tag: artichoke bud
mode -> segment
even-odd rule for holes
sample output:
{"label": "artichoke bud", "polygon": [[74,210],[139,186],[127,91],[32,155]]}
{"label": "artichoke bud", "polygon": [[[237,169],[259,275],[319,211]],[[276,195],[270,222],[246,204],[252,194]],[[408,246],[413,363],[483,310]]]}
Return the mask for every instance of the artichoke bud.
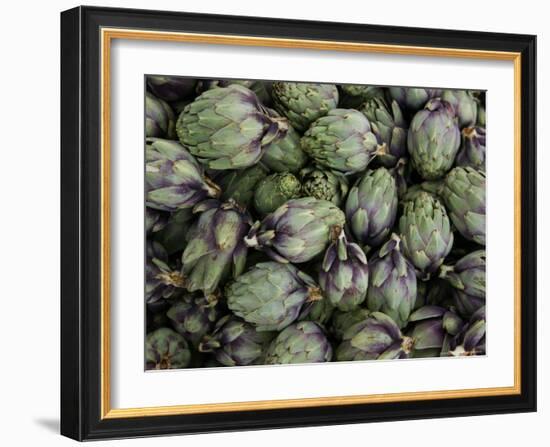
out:
{"label": "artichoke bud", "polygon": [[185,339],[180,335],[174,331],[168,328],[160,328],[146,335],[145,349],[146,369],[166,369],[185,368],[189,366],[191,359],[191,352]]}
{"label": "artichoke bud", "polygon": [[305,197],[313,197],[322,200],[327,200],[338,206],[340,206],[348,191],[348,180],[343,174],[320,167],[316,166],[310,166],[300,170],[300,176],[302,184],[302,195]]}
{"label": "artichoke bud", "polygon": [[300,135],[291,126],[287,125],[288,129],[284,137],[275,139],[270,143],[265,145],[264,152],[261,162],[272,171],[277,172],[288,172],[295,173],[307,163],[307,156],[300,146]]}
{"label": "artichoke bud", "polygon": [[292,173],[277,173],[269,176],[260,181],[257,186],[254,195],[254,204],[255,208],[261,215],[265,215],[274,211],[289,200],[300,197],[301,185],[298,179]]}
{"label": "artichoke bud", "polygon": [[475,125],[477,121],[477,102],[471,92],[464,90],[444,90],[441,95],[441,99],[448,102],[451,105],[458,120],[459,127],[462,128]]}
{"label": "artichoke bud", "polygon": [[215,180],[219,185],[222,190],[220,199],[224,201],[232,199],[242,207],[248,208],[253,197],[257,184],[268,175],[268,171],[260,162],[252,167],[241,170],[225,171],[219,171],[223,174],[215,177]]}
{"label": "artichoke bud", "polygon": [[462,130],[462,135],[461,146],[456,158],[456,166],[468,166],[485,172],[486,142],[486,132],[484,127],[467,127]]}
{"label": "artichoke bud", "polygon": [[169,105],[164,101],[147,92],[145,100],[145,137],[151,137],[166,138],[172,140],[175,136],[175,116],[173,111]]}

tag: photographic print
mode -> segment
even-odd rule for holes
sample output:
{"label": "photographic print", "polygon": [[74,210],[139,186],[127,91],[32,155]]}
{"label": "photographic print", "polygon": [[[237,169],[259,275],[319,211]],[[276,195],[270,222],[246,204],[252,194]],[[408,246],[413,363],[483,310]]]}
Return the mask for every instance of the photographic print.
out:
{"label": "photographic print", "polygon": [[485,355],[485,247],[486,141],[485,91],[389,86],[324,84],[279,81],[206,79],[151,75],[145,77],[145,127],[146,327],[145,354],[147,370],[465,356]]}

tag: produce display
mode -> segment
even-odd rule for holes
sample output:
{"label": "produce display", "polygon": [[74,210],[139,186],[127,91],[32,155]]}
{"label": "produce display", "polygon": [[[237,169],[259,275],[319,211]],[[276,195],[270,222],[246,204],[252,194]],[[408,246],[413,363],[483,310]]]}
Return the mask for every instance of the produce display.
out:
{"label": "produce display", "polygon": [[145,369],[170,369],[484,355],[486,334],[485,300],[486,180],[485,91],[304,83],[254,80],[200,79],[166,76],[148,76],[145,97],[145,302],[146,310]]}

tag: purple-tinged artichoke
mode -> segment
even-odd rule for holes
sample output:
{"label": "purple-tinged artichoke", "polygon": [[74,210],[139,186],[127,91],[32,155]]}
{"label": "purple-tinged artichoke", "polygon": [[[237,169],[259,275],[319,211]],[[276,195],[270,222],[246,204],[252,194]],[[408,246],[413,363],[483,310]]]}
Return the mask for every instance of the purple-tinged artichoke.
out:
{"label": "purple-tinged artichoke", "polygon": [[486,144],[486,132],[484,127],[467,127],[462,130],[462,141],[461,146],[456,158],[456,166],[468,166],[485,172]]}
{"label": "purple-tinged artichoke", "polygon": [[360,112],[353,109],[333,109],[326,115],[316,120],[305,133],[301,140],[302,150],[318,164],[345,174],[352,174],[363,171],[375,156],[378,145],[378,141],[372,132],[368,119]]}
{"label": "purple-tinged artichoke", "polygon": [[351,188],[346,201],[345,210],[349,228],[356,241],[370,248],[379,246],[388,236],[395,222],[398,202],[396,183],[394,178],[386,168],[382,167],[367,171],[356,185]]}
{"label": "purple-tinged artichoke", "polygon": [[205,176],[202,168],[191,154],[180,144],[174,141],[150,138],[147,142],[146,151],[146,171],[145,175],[146,191],[146,202],[147,206],[158,210],[173,211],[192,207],[205,199],[218,197],[220,193],[220,188]]}
{"label": "purple-tinged artichoke", "polygon": [[291,325],[284,329],[271,343],[266,353],[265,364],[285,364],[331,362],[333,352],[332,347],[326,336],[320,326],[313,322],[307,321],[303,321]]}
{"label": "purple-tinged artichoke", "polygon": [[255,188],[254,197],[254,207],[259,214],[263,216],[275,211],[279,207],[291,199],[295,199],[300,197],[301,187],[300,181],[291,173],[276,173],[270,175],[259,181]]}
{"label": "purple-tinged artichoke", "polygon": [[457,309],[460,314],[469,317],[481,307],[485,305],[486,289],[486,257],[485,250],[477,250],[459,259],[454,266],[449,266],[445,265],[441,266],[440,277],[446,280],[453,288],[454,303]]}
{"label": "purple-tinged artichoke", "polygon": [[370,262],[370,281],[367,294],[367,308],[372,311],[380,311],[391,317],[401,329],[405,326],[415,303],[417,294],[417,280],[414,268],[401,252],[400,239],[395,233],[381,248],[377,254]]}
{"label": "purple-tinged artichoke", "polygon": [[409,322],[414,325],[410,334],[414,341],[414,350],[412,354],[413,357],[425,357],[446,356],[452,339],[462,330],[464,324],[461,318],[451,309],[446,309],[442,307],[428,305],[420,308],[410,315]]}
{"label": "purple-tinged artichoke", "polygon": [[203,93],[185,108],[177,120],[176,129],[179,140],[201,163],[214,170],[240,169],[248,167],[258,162],[262,157],[265,146],[277,139],[284,137],[288,128],[288,123],[263,106],[254,92],[239,85],[232,85],[226,88],[214,88]]}
{"label": "purple-tinged artichoke", "polygon": [[214,354],[216,360],[223,366],[244,366],[262,363],[265,349],[274,337],[273,332],[260,332],[252,325],[243,321],[235,316],[227,315],[218,321],[214,329],[213,333],[205,336],[199,345],[199,352],[210,352]]}
{"label": "purple-tinged artichoke", "polygon": [[441,90],[433,89],[399,87],[389,87],[388,90],[390,98],[396,101],[402,109],[404,109],[411,113],[414,113],[424,107],[429,100],[436,97],[440,94]]}
{"label": "purple-tinged artichoke", "polygon": [[265,217],[262,222],[255,222],[244,242],[250,247],[254,247],[263,251],[276,261],[298,263],[307,262],[323,252],[330,242],[331,229],[335,226],[343,226],[345,222],[345,217],[342,211],[332,203],[324,200],[319,200],[309,197],[290,200]]}
{"label": "purple-tinged artichoke", "polygon": [[318,84],[286,82],[274,82],[273,85],[272,97],[275,109],[289,120],[290,124],[297,130],[301,132],[305,131],[313,121],[325,115],[331,110],[337,107],[339,98],[337,86],[330,84]]}
{"label": "purple-tinged artichoke", "polygon": [[147,84],[152,93],[157,97],[168,102],[180,101],[194,94],[196,83],[196,79],[181,77],[159,76],[147,76]]}
{"label": "purple-tinged artichoke", "polygon": [[149,93],[146,93],[145,104],[145,137],[156,137],[161,138],[174,139],[175,135],[175,131],[176,119],[174,113],[169,105],[164,101]]}
{"label": "purple-tinged artichoke", "polygon": [[351,311],[345,312],[337,310],[334,312],[331,321],[330,331],[331,333],[337,341],[341,341],[343,337],[346,330],[357,323],[364,321],[370,314],[369,310],[365,308],[360,307]]}
{"label": "purple-tinged artichoke", "polygon": [[323,299],[319,288],[312,278],[289,263],[266,262],[257,264],[248,271],[237,277],[235,281],[228,285],[226,292],[228,308],[236,315],[256,326],[257,330],[265,331],[281,330],[297,319],[303,306],[307,302]]}
{"label": "purple-tinged artichoke", "polygon": [[174,331],[168,328],[161,328],[147,334],[145,345],[146,370],[173,369],[185,368],[189,366],[191,359],[191,352],[185,339],[180,335]]}
{"label": "purple-tinged artichoke", "polygon": [[195,213],[201,213],[193,231],[193,237],[189,242],[182,255],[183,272],[185,276],[185,284],[188,291],[193,292],[199,290],[206,294],[214,293],[221,281],[225,280],[228,276],[236,277],[242,273],[246,262],[247,247],[242,240],[250,228],[250,223],[248,213],[244,212],[232,201],[221,203],[215,200],[210,200],[197,205],[194,209]]}
{"label": "purple-tinged artichoke", "polygon": [[260,163],[242,170],[224,171],[220,171],[220,175],[216,176],[215,180],[222,191],[220,198],[223,202],[233,199],[236,203],[245,208],[249,207],[254,195],[255,189],[257,184],[268,175],[268,170]]}
{"label": "purple-tinged artichoke", "polygon": [[148,305],[154,305],[167,299],[171,298],[182,291],[185,283],[182,275],[179,271],[172,268],[168,263],[168,256],[165,249],[160,243],[148,240],[146,248],[146,265],[145,300]]}
{"label": "purple-tinged artichoke", "polygon": [[147,234],[152,233],[156,233],[162,230],[166,226],[168,219],[168,215],[165,213],[149,207],[145,207],[145,226]]}
{"label": "purple-tinged artichoke", "polygon": [[448,103],[437,98],[429,101],[423,109],[416,113],[410,124],[407,140],[407,144],[413,166],[422,177],[427,180],[435,180],[445,175],[453,165],[460,143],[460,133],[452,106]]}
{"label": "purple-tinged artichoke", "polygon": [[471,317],[468,323],[464,326],[462,330],[450,343],[449,355],[454,356],[462,356],[485,355],[486,351],[486,320],[485,305],[476,311]]}
{"label": "purple-tinged artichoke", "polygon": [[453,107],[455,115],[458,119],[458,124],[460,128],[474,126],[477,121],[477,102],[471,92],[466,90],[444,90],[441,94],[440,98],[449,103]]}
{"label": "purple-tinged artichoke", "polygon": [[295,173],[303,167],[307,162],[307,156],[301,147],[300,136],[297,131],[289,125],[287,133],[283,138],[277,139],[265,146],[263,156],[260,162],[272,171],[277,172],[288,172]]}
{"label": "purple-tinged artichoke", "polygon": [[389,106],[383,98],[376,97],[362,105],[361,111],[366,115],[370,123],[372,132],[376,136],[378,143],[376,162],[388,168],[395,166],[397,162],[408,154],[407,149],[407,137],[408,125],[398,104],[395,100]]}
{"label": "purple-tinged artichoke", "polygon": [[167,311],[167,316],[171,321],[172,327],[188,341],[197,347],[204,335],[211,331],[216,321],[220,317],[221,310],[218,301],[218,296],[215,294],[204,296],[194,296],[190,294],[185,294],[179,300],[175,301],[171,308]]}
{"label": "purple-tinged artichoke", "polygon": [[330,300],[324,298],[317,300],[311,301],[307,301],[302,307],[300,314],[297,321],[312,321],[319,324],[324,327],[330,320],[336,308],[331,304]]}
{"label": "purple-tinged artichoke", "polygon": [[486,176],[484,172],[468,167],[456,167],[446,176],[443,188],[441,193],[453,224],[463,237],[479,244],[485,245],[486,225]]}
{"label": "purple-tinged artichoke", "polygon": [[196,92],[200,94],[206,91],[215,88],[221,88],[228,87],[232,85],[237,85],[248,88],[256,94],[261,102],[265,105],[268,105],[271,101],[271,97],[272,83],[267,81],[251,80],[223,79],[219,80],[207,79],[209,80],[200,80],[197,84]]}
{"label": "purple-tinged artichoke", "polygon": [[332,171],[322,167],[314,166],[308,166],[300,171],[300,176],[302,184],[302,196],[307,197],[313,197],[320,200],[327,200],[339,207],[347,194],[349,188],[347,177],[338,172]]}
{"label": "purple-tinged artichoke", "polygon": [[426,192],[421,192],[411,200],[404,203],[404,210],[399,222],[399,229],[403,252],[416,268],[420,279],[427,280],[441,265],[453,246],[454,237],[446,211],[442,204],[433,196]]}
{"label": "purple-tinged artichoke", "polygon": [[364,320],[351,326],[344,332],[342,340],[335,353],[335,357],[336,361],[346,361],[367,360],[407,358],[414,346],[413,339],[403,335],[395,322],[388,316],[380,312],[373,312]]}
{"label": "purple-tinged artichoke", "polygon": [[333,232],[334,240],[327,249],[319,274],[319,284],[324,295],[334,306],[343,311],[349,311],[358,307],[366,298],[369,281],[369,270],[365,253],[357,244],[348,242],[343,229],[336,227]]}

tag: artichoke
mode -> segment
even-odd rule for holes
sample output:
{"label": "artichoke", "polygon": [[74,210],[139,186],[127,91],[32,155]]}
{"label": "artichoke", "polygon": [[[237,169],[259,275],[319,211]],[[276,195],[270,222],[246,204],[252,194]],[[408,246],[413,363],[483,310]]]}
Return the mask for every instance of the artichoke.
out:
{"label": "artichoke", "polygon": [[156,76],[147,76],[147,84],[152,93],[158,98],[169,102],[180,101],[190,96],[195,92],[196,80],[194,79],[182,77]]}
{"label": "artichoke", "polygon": [[184,279],[180,272],[171,268],[168,263],[168,256],[165,250],[160,243],[153,241],[148,241],[146,247],[146,269],[145,274],[146,278],[145,287],[145,300],[148,305],[152,305],[161,301],[171,298],[184,288]]}
{"label": "artichoke", "polygon": [[346,201],[345,210],[348,224],[352,234],[358,242],[369,247],[379,246],[388,236],[394,224],[396,217],[398,201],[396,183],[394,178],[386,168],[381,167],[375,170],[370,170],[366,172],[356,185],[351,188]]}
{"label": "artichoke", "polygon": [[461,146],[456,158],[456,166],[468,166],[478,170],[485,171],[486,141],[486,132],[484,127],[467,127],[462,130],[462,135]]}
{"label": "artichoke", "polygon": [[332,203],[324,200],[308,197],[290,200],[275,210],[261,221],[254,224],[245,240],[246,245],[263,251],[276,261],[298,263],[307,262],[323,252],[330,242],[331,228],[335,226],[343,226],[345,222],[344,213]]}
{"label": "artichoke", "polygon": [[384,88],[374,86],[364,85],[349,84],[341,86],[342,95],[340,96],[339,107],[344,108],[359,108],[364,102],[374,98],[384,98]]}
{"label": "artichoke", "polygon": [[400,328],[404,327],[415,304],[417,295],[417,280],[414,268],[401,252],[400,239],[396,234],[392,234],[390,240],[383,245],[377,254],[370,262],[370,282],[367,294],[367,308],[372,311],[380,311],[391,317]]}
{"label": "artichoke", "polygon": [[310,276],[300,271],[290,263],[283,264],[271,261],[257,264],[248,271],[237,277],[235,281],[228,286],[226,292],[228,308],[236,315],[256,326],[258,331],[266,331],[281,330],[296,320],[304,303],[321,299],[320,289]]}
{"label": "artichoke", "polygon": [[407,358],[414,346],[414,342],[412,338],[403,335],[395,322],[388,316],[380,312],[373,312],[368,317],[345,330],[341,342],[337,348],[335,354],[335,360],[340,361],[372,360],[381,359],[390,359]]}
{"label": "artichoke", "polygon": [[310,125],[314,121],[318,118],[325,115],[331,110],[337,107],[339,98],[337,86],[330,84],[315,84],[287,82],[274,82],[273,86],[272,97],[275,109],[289,120],[290,124],[297,130],[301,132],[305,131]]}
{"label": "artichoke", "polygon": [[449,103],[438,99],[428,101],[424,109],[415,114],[408,131],[407,144],[413,166],[422,177],[427,180],[434,180],[444,176],[453,164],[460,145],[460,133],[452,107]]}
{"label": "artichoke", "polygon": [[334,312],[331,321],[331,325],[330,329],[331,333],[337,341],[341,341],[346,330],[355,324],[363,321],[370,315],[370,311],[365,308],[359,307],[351,311],[345,312],[337,310]]}
{"label": "artichoke", "polygon": [[254,196],[255,189],[257,184],[268,175],[268,170],[260,163],[242,170],[221,171],[221,175],[214,177],[222,191],[220,199],[226,201],[232,199],[242,207],[248,208]]}
{"label": "artichoke", "polygon": [[390,98],[396,101],[401,108],[413,113],[423,108],[429,100],[438,96],[441,91],[436,89],[415,88],[401,87],[389,87],[388,90]]}
{"label": "artichoke", "polygon": [[346,174],[353,174],[364,170],[376,154],[378,142],[375,136],[371,131],[371,127],[366,117],[359,111],[352,109],[333,109],[326,115],[316,120],[305,133],[301,140],[302,150],[321,165]]}
{"label": "artichoke", "polygon": [[147,234],[152,233],[156,233],[162,230],[166,226],[168,218],[167,214],[152,208],[146,207],[145,210],[145,228]]}
{"label": "artichoke", "polygon": [[423,357],[422,352],[431,351],[437,356],[443,356],[447,355],[452,338],[458,334],[462,329],[464,324],[460,317],[452,310],[448,310],[438,306],[432,306],[428,305],[420,308],[410,315],[409,321],[413,324],[411,335],[414,340],[414,348],[413,357]]}
{"label": "artichoke", "polygon": [[449,355],[454,356],[484,355],[486,351],[485,347],[486,335],[486,320],[485,305],[476,311],[471,317],[468,323],[464,326],[462,330],[450,343]]}
{"label": "artichoke", "polygon": [[328,248],[325,255],[319,275],[319,284],[324,295],[330,302],[340,310],[345,311],[349,311],[355,309],[366,299],[369,280],[369,270],[366,255],[358,245],[354,243],[348,243],[344,231],[336,227],[334,234],[334,240]]}
{"label": "artichoke", "polygon": [[226,278],[231,271],[233,277],[237,277],[243,271],[246,260],[247,248],[243,241],[243,237],[247,234],[249,227],[249,217],[247,213],[241,211],[233,201],[222,203],[214,200],[210,200],[197,205],[193,211],[201,213],[193,231],[193,236],[186,247],[182,255],[183,271],[185,275],[185,282],[187,290],[191,292],[199,290],[206,294],[213,294],[220,282]]}
{"label": "artichoke", "polygon": [[486,177],[484,172],[468,167],[456,167],[446,176],[443,188],[441,193],[453,224],[463,237],[479,244],[485,245],[486,222]]}
{"label": "artichoke", "polygon": [[290,125],[287,132],[283,138],[277,139],[265,146],[263,155],[261,162],[272,171],[279,172],[290,172],[295,173],[303,167],[307,162],[307,156],[301,148],[300,140],[300,136]]}
{"label": "artichoke", "polygon": [[329,170],[321,167],[314,166],[310,166],[300,170],[300,176],[302,184],[302,195],[305,197],[313,197],[320,200],[324,200],[332,202],[339,207],[347,194],[348,190],[348,181],[346,177],[340,173]]}
{"label": "artichoke", "polygon": [[457,309],[460,314],[466,316],[470,316],[481,307],[485,305],[486,287],[486,259],[485,250],[478,250],[468,254],[457,261],[454,266],[442,265],[439,277],[449,282],[453,289],[454,302]]}
{"label": "artichoke", "polygon": [[289,200],[300,197],[301,185],[298,179],[292,173],[277,173],[266,177],[257,184],[254,196],[254,206],[260,215],[265,215],[274,211]]}
{"label": "artichoke", "polygon": [[313,322],[307,321],[303,321],[291,325],[284,329],[271,343],[266,353],[265,364],[281,364],[308,363],[329,362],[332,358],[332,347],[320,326]]}
{"label": "artichoke", "polygon": [[430,275],[438,269],[452,248],[454,237],[448,216],[445,209],[438,199],[426,192],[421,192],[412,200],[405,202],[403,213],[399,221],[399,228],[403,251],[405,255],[417,269],[421,279],[429,279]]}
{"label": "artichoke", "polygon": [[486,111],[485,106],[480,103],[478,103],[477,108],[477,126],[485,127],[486,125]]}
{"label": "artichoke", "polygon": [[460,128],[474,126],[477,121],[477,102],[471,92],[464,90],[444,90],[441,94],[441,99],[449,103],[453,107],[455,115],[458,119],[458,124]]}
{"label": "artichoke", "polygon": [[207,332],[211,331],[216,321],[220,316],[220,308],[217,295],[200,296],[196,297],[186,293],[181,299],[176,301],[168,311],[167,316],[171,321],[173,328],[188,341],[197,346]]}
{"label": "artichoke", "polygon": [[262,103],[267,105],[271,100],[271,83],[266,81],[250,80],[221,79],[223,80],[202,80],[197,83],[197,92],[200,93],[218,87],[228,87],[232,85],[239,85],[247,88],[254,92]]}
{"label": "artichoke", "polygon": [[232,85],[226,88],[214,88],[203,93],[185,108],[177,120],[176,129],[179,140],[203,164],[214,170],[239,169],[248,167],[258,162],[263,155],[264,147],[278,138],[283,138],[288,128],[287,121],[279,117],[261,104],[254,92],[239,85]]}
{"label": "artichoke", "polygon": [[201,167],[190,153],[181,145],[175,141],[147,138],[146,155],[146,171],[145,175],[146,189],[146,205],[159,210],[173,211],[192,207],[196,204],[208,198],[218,197],[220,193],[220,188],[205,176]]}
{"label": "artichoke", "polygon": [[373,133],[376,137],[378,141],[377,156],[376,161],[386,167],[394,167],[400,159],[407,155],[407,137],[408,125],[398,104],[396,101],[391,101],[391,108],[383,98],[377,97],[365,103],[361,109],[368,119]]}
{"label": "artichoke", "polygon": [[164,228],[158,234],[158,240],[163,246],[168,254],[171,255],[184,250],[189,240],[189,233],[195,217],[191,208],[186,208],[172,213],[168,219]]}
{"label": "artichoke", "polygon": [[199,352],[212,352],[219,363],[225,366],[242,366],[260,363],[263,359],[263,354],[267,346],[274,336],[271,332],[258,332],[254,326],[241,320],[235,316],[227,315],[217,322],[212,334],[205,336],[199,345]]}
{"label": "artichoke", "polygon": [[147,334],[145,343],[145,349],[146,369],[171,369],[186,368],[189,364],[191,360],[191,352],[185,339],[179,334],[168,328],[161,328]]}
{"label": "artichoke", "polygon": [[312,321],[321,325],[324,327],[330,320],[335,310],[335,308],[328,299],[318,299],[320,300],[309,301],[304,304],[302,308],[299,316],[297,321]]}
{"label": "artichoke", "polygon": [[157,137],[161,138],[174,139],[175,135],[175,125],[176,119],[174,113],[169,105],[164,101],[149,93],[146,93],[145,104],[145,137]]}

